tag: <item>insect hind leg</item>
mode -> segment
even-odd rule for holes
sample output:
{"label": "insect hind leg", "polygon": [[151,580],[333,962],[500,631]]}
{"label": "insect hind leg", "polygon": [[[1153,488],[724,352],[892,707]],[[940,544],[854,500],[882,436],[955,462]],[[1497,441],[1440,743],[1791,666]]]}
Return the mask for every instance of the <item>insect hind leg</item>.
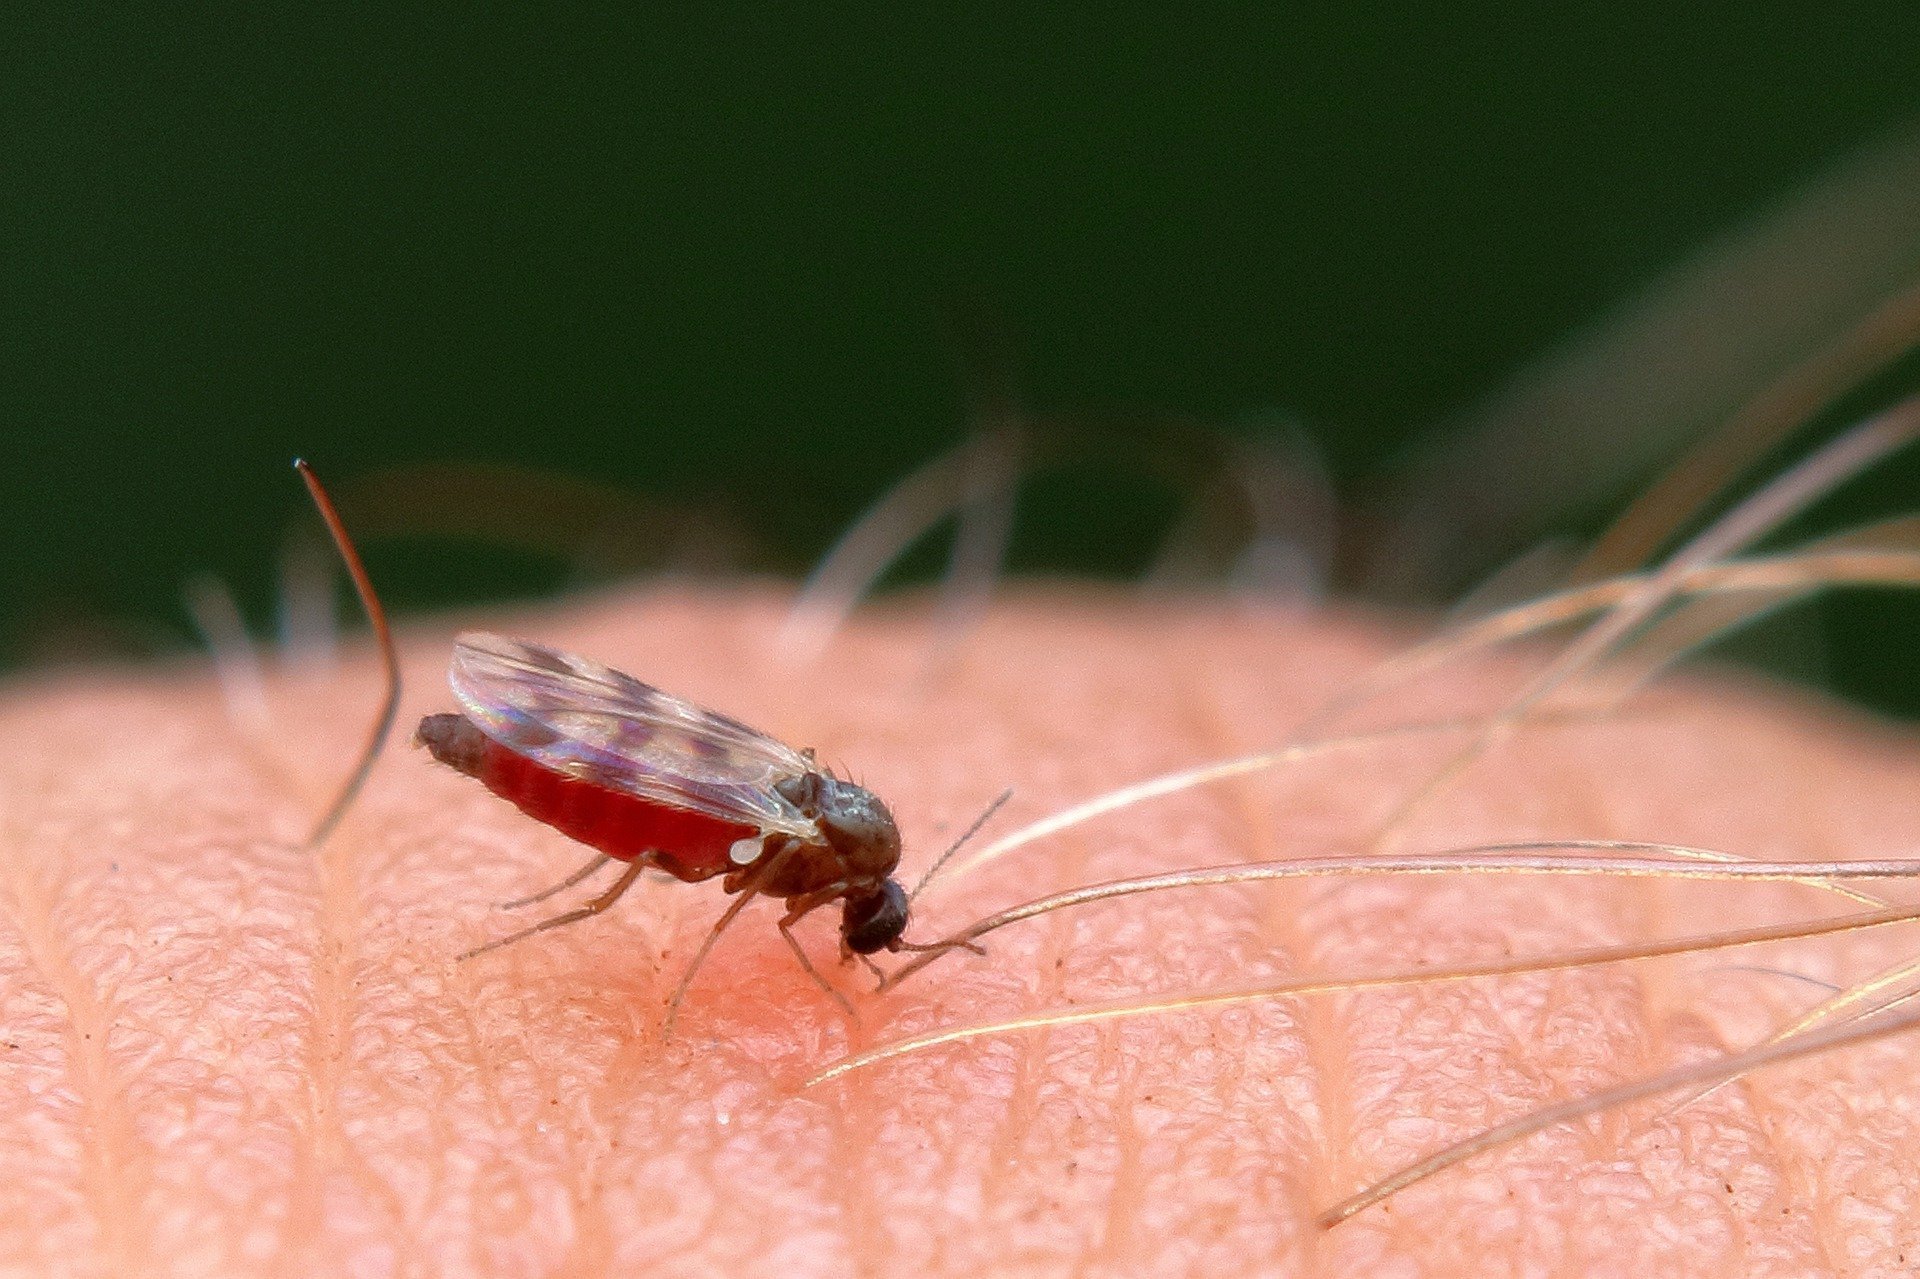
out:
{"label": "insect hind leg", "polygon": [[458,956],[455,962],[464,962],[479,955],[525,939],[536,934],[589,918],[606,910],[626,892],[647,864],[644,859],[636,858],[605,892],[580,907],[553,917],[504,937],[469,950]]}
{"label": "insect hind leg", "polygon": [[[601,853],[570,876],[542,891],[529,896],[497,904],[495,909],[514,910],[537,904],[575,886],[602,868],[605,864],[615,859]],[[637,864],[644,859],[635,859]]]}

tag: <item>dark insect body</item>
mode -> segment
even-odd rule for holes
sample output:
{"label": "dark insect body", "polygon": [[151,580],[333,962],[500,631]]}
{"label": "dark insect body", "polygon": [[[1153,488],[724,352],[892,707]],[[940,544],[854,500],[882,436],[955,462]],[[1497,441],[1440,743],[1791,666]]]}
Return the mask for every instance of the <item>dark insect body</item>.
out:
{"label": "dark insect body", "polygon": [[609,858],[629,864],[612,889],[582,908],[481,948],[486,949],[604,910],[648,866],[690,883],[722,876],[725,891],[741,895],[715,932],[755,893],[785,899],[784,931],[805,914],[835,902],[842,903],[841,938],[846,952],[862,955],[906,948],[907,895],[892,876],[902,853],[897,826],[884,804],[868,790],[815,767],[812,757],[725,716],[701,709],[603,665],[527,642],[472,632],[457,639],[448,677],[462,713],[427,716],[416,737],[438,759],[603,856],[559,887],[575,884]]}

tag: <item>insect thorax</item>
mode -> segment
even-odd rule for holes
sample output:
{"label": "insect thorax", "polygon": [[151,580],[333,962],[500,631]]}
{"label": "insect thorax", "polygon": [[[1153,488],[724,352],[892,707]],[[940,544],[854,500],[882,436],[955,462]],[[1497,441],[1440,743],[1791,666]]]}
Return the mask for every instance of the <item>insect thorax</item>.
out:
{"label": "insect thorax", "polygon": [[897,867],[901,852],[899,831],[888,809],[880,799],[864,787],[818,772],[810,772],[778,782],[774,788],[814,823],[839,862],[843,877],[880,886]]}

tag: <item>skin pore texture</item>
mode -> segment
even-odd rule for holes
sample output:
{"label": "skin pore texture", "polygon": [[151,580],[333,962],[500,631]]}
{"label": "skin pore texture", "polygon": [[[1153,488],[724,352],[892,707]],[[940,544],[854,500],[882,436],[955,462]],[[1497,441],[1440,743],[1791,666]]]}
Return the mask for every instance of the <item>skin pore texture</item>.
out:
{"label": "skin pore texture", "polygon": [[[884,994],[836,958],[833,910],[798,931],[862,1013],[856,1030],[798,967],[774,928],[778,903],[755,902],[720,943],[663,1045],[664,1002],[725,900],[716,887],[644,879],[608,914],[454,966],[453,955],[532,920],[489,905],[549,886],[587,859],[584,851],[401,742],[421,714],[453,708],[443,677],[453,624],[405,627],[402,727],[354,809],[318,853],[298,848],[362,740],[380,689],[372,651],[269,680],[270,729],[229,715],[205,663],[31,676],[0,698],[8,752],[0,773],[0,1271],[40,1274],[691,1275],[1873,1275],[1920,1265],[1920,1067],[1907,1037],[1772,1068],[1677,1110],[1659,1098],[1477,1157],[1327,1232],[1314,1214],[1444,1144],[1545,1105],[1757,1042],[1830,992],[1920,949],[1916,926],[1580,971],[1298,998],[974,1040],[897,1058],[808,1090],[803,1081],[849,1051],[935,1028],[1128,995],[1505,958],[1860,910],[1812,886],[1478,875],[1302,880],[1126,898],[1010,927]],[[772,732],[878,792],[901,821],[907,883],[1005,787],[1015,794],[983,839],[1139,778],[1269,746],[1428,624],[1203,596],[1154,600],[1091,588],[1017,587],[936,668],[930,610],[911,598],[865,610],[814,662],[782,662],[774,642],[789,596],[746,586],[661,588],[462,622],[581,652]],[[1771,859],[1900,856],[1920,829],[1920,741],[1811,696],[1721,674],[1670,678],[1607,720],[1525,726],[1417,811],[1390,847],[1403,853],[1534,838],[1661,840]],[[1094,880],[1242,860],[1354,853],[1464,738],[1427,734],[1343,751],[1138,806],[1038,842],[919,899],[907,937],[925,942],[998,908]],[[1400,693],[1359,727],[1440,720],[1493,707],[1541,664],[1524,654],[1452,669]],[[604,878],[532,910],[576,904]]]}

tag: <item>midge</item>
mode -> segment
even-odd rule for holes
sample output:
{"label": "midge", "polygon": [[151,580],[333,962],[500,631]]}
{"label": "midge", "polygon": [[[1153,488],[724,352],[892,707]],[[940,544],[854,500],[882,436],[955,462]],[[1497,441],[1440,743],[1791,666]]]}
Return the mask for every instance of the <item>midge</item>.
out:
{"label": "midge", "polygon": [[455,640],[448,680],[462,713],[428,715],[415,734],[435,759],[477,780],[524,812],[602,854],[556,888],[511,905],[528,905],[583,879],[611,859],[628,863],[611,888],[588,905],[470,951],[464,958],[596,913],[612,903],[644,868],[654,867],[686,883],[723,876],[729,894],[758,893],[787,899],[783,931],[816,908],[840,902],[842,944],[854,955],[900,948],[908,917],[907,894],[893,875],[902,851],[893,815],[873,792],[816,767],[812,757],[725,716],[693,705],[603,665],[529,642],[469,632]]}
{"label": "midge", "polygon": [[[787,910],[777,925],[805,971],[851,1015],[846,998],[819,974],[792,931],[793,925],[822,906],[841,904],[840,941],[846,959],[886,951],[949,949],[956,942],[924,947],[904,940],[911,899],[894,875],[902,852],[893,814],[873,792],[817,766],[811,750],[798,750],[726,716],[694,705],[601,664],[530,642],[470,632],[456,639],[448,680],[460,711],[425,716],[414,737],[435,759],[474,779],[530,816],[597,850],[595,859],[551,888],[503,907],[530,906],[578,884],[613,860],[627,863],[610,887],[586,904],[461,954],[461,960],[606,911],[650,867],[690,884],[718,877],[734,900],[709,932],[670,1001],[666,1027],[670,1030],[691,980],[721,933],[756,894],[783,899]],[[342,522],[310,466],[295,462],[354,579],[389,663],[388,707],[354,775],[317,829],[313,843],[325,837],[356,793],[383,741],[398,694],[397,664],[384,614]],[[1007,797],[1003,796],[941,858],[951,856]]]}

